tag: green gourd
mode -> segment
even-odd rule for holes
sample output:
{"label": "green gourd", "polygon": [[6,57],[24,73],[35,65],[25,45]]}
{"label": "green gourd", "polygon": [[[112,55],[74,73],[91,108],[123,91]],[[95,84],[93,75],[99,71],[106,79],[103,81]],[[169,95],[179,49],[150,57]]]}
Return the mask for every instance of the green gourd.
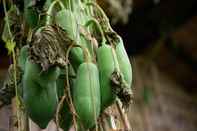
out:
{"label": "green gourd", "polygon": [[69,57],[70,62],[76,72],[80,64],[82,64],[84,62],[83,53],[82,49],[79,47],[73,47],[70,52]]}
{"label": "green gourd", "polygon": [[46,128],[49,122],[54,116],[57,106],[58,100],[57,98],[56,81],[60,73],[60,69],[57,67],[52,67],[46,72],[40,72],[42,71],[40,66],[39,65],[32,62],[28,59],[25,64],[25,69],[23,79],[23,98],[25,107],[30,118],[42,129]]}
{"label": "green gourd", "polygon": [[83,127],[86,129],[92,128],[96,123],[97,117],[99,116],[100,110],[100,92],[99,77],[99,73],[96,65],[90,62],[85,62],[81,64],[78,69],[77,74],[76,80],[73,87],[73,100],[74,104],[77,114],[78,118],[78,122],[83,124]]}
{"label": "green gourd", "polygon": [[69,10],[65,9],[63,9],[57,13],[55,17],[55,23],[64,30],[65,30],[65,31],[72,40],[76,40],[75,39],[77,36],[77,23],[74,13]]}
{"label": "green gourd", "polygon": [[[80,64],[82,64],[84,62],[83,51],[80,47],[73,47],[73,49],[71,49],[70,55],[69,59],[75,71],[77,72],[77,70]],[[94,56],[92,44],[91,45],[90,41],[88,41],[85,37],[81,35],[80,38],[80,40],[78,44],[82,46],[87,48],[89,51],[92,58]]]}
{"label": "green gourd", "polygon": [[[64,9],[60,11],[56,14],[55,21],[55,23],[64,30],[65,30],[65,31],[70,39],[75,40],[76,43],[79,44],[81,43],[76,40],[76,39],[79,32],[76,30],[78,29],[77,24],[76,18],[74,13],[69,10],[65,9]],[[77,71],[78,66],[84,61],[83,56],[83,52],[81,48],[79,47],[73,47],[71,50],[69,59],[75,71]]]}
{"label": "green gourd", "polygon": [[97,53],[97,59],[99,71],[100,80],[101,96],[101,110],[103,110],[107,107],[111,105],[114,101],[116,97],[116,95],[113,91],[112,89],[111,82],[112,73],[116,70],[117,70],[117,59],[113,54],[113,48],[111,46],[104,44],[102,46],[98,48]]}
{"label": "green gourd", "polygon": [[122,39],[119,35],[118,37],[119,41],[116,45],[115,50],[117,57],[119,65],[120,70],[123,75],[124,79],[127,83],[129,86],[130,87],[131,87],[132,81],[132,69],[130,61],[124,46],[124,44]]}

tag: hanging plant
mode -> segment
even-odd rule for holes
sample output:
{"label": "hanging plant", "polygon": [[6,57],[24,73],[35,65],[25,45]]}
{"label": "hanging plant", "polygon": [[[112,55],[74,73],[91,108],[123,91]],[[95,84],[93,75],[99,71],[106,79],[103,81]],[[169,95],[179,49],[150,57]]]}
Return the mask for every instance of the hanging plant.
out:
{"label": "hanging plant", "polygon": [[[39,0],[24,0],[24,8],[19,10],[17,6],[12,3],[8,11],[4,7],[5,17],[5,26],[2,38],[5,41],[8,52],[12,56],[13,64],[9,76],[5,82],[5,86],[0,92],[0,100],[4,103],[1,105],[10,104],[12,97],[16,96],[18,129],[19,131],[28,130],[28,127],[24,128],[24,120],[20,115],[25,115],[37,124],[41,129],[45,129],[50,121],[53,120],[56,122],[58,128],[62,128],[66,131],[73,126],[76,130],[102,130],[107,120],[108,128],[114,129],[117,128],[116,123],[112,114],[108,113],[108,110],[116,110],[120,114],[123,126],[119,127],[130,131],[123,107],[128,107],[132,97],[131,85],[132,83],[132,68],[121,37],[112,29],[108,19],[104,12],[94,0]],[[14,11],[18,19],[11,20]],[[22,22],[21,26],[15,26]],[[11,93],[7,96],[5,92]],[[117,106],[113,107],[116,102]],[[5,97],[9,97],[6,101]]]}

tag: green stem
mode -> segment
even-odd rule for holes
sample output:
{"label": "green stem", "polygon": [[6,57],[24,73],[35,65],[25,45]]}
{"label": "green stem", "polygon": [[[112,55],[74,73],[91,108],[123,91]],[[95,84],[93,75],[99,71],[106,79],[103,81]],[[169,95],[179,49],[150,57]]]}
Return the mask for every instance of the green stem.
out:
{"label": "green stem", "polygon": [[63,0],[65,5],[66,5],[67,9],[68,9],[73,12],[75,12],[78,8],[79,4],[80,5],[79,1],[81,0]]}
{"label": "green stem", "polygon": [[76,47],[80,47],[83,51],[84,59],[85,62],[90,62],[91,61],[90,58],[90,54],[88,50],[84,47],[80,45],[76,44],[72,44],[71,43],[70,48],[68,48],[66,55],[66,60],[68,60],[69,54],[72,48]]}
{"label": "green stem", "polygon": [[[93,17],[94,14],[93,7],[90,7],[89,9],[90,11],[90,13]],[[94,0],[88,0],[88,3],[92,3],[90,2],[95,3],[97,2]]]}
{"label": "green stem", "polygon": [[8,32],[11,38],[12,38],[12,34],[10,28],[8,16],[6,7],[6,3],[5,0],[3,0],[3,5],[5,16],[5,20],[7,24],[8,30]]}
{"label": "green stem", "polygon": [[68,3],[69,6],[69,10],[72,11],[73,11],[73,5],[74,7],[73,0],[68,0],[69,5]]}
{"label": "green stem", "polygon": [[[70,89],[69,76],[68,71],[69,73],[68,68],[68,64],[66,64],[66,82],[65,91],[65,95],[66,93],[68,97],[67,101],[68,99],[67,103],[68,102],[70,109],[71,112],[73,117],[73,122],[75,130],[76,131],[78,130],[76,118],[77,116],[75,108],[73,103]],[[74,45],[76,44],[72,43],[68,48],[67,52],[66,53],[66,61],[69,61],[68,56],[69,58],[69,54]],[[66,100],[66,97],[65,98]]]}
{"label": "green stem", "polygon": [[89,2],[85,4],[88,6],[92,6],[96,8],[97,9],[97,13],[99,13],[102,17],[103,20],[101,21],[105,23],[104,24],[103,26],[107,26],[103,29],[105,30],[109,31],[108,30],[111,32],[114,32],[112,28],[111,27],[109,20],[107,16],[100,6],[95,2]]}
{"label": "green stem", "polygon": [[46,24],[44,25],[50,25],[51,23],[51,18],[53,10],[53,9],[57,3],[58,4],[59,4],[61,8],[61,9],[65,9],[65,7],[63,3],[59,0],[55,0],[55,2],[54,0],[47,11]]}
{"label": "green stem", "polygon": [[92,23],[94,25],[97,31],[99,31],[99,32],[101,35],[102,40],[101,44],[104,44],[106,40],[105,41],[105,36],[103,31],[100,25],[96,19],[93,18],[91,19],[87,22],[86,22],[85,26],[87,27],[91,25]]}
{"label": "green stem", "polygon": [[[91,7],[89,5],[87,8],[88,15],[92,16],[91,15]],[[90,2],[90,0],[87,0],[87,2]]]}
{"label": "green stem", "polygon": [[81,0],[73,0],[74,2],[74,6],[73,4],[74,11],[78,12],[77,13],[81,10],[82,6]]}

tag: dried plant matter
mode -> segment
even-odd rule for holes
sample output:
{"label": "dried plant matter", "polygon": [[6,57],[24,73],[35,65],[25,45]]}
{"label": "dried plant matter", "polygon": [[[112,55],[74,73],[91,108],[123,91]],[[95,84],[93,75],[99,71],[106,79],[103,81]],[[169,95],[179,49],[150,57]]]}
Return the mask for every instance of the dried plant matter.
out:
{"label": "dried plant matter", "polygon": [[67,34],[60,29],[61,28],[57,28],[54,26],[46,26],[34,33],[32,40],[30,44],[30,59],[37,63],[41,65],[43,70],[47,70],[50,66],[58,65],[60,66],[64,66],[66,65],[65,60],[66,62],[66,49],[68,45],[72,43],[72,42],[69,38],[65,37],[66,35]]}

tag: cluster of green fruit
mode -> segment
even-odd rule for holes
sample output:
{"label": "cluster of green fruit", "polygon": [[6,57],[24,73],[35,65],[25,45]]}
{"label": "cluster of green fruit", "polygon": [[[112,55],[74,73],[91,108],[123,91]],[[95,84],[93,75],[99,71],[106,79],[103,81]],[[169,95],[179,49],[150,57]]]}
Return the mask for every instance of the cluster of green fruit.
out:
{"label": "cluster of green fruit", "polygon": [[[44,22],[38,18],[38,14],[34,11],[30,0],[25,0],[25,8],[24,13],[26,22],[31,29],[39,27],[39,28],[34,32],[42,32],[42,30],[51,26],[56,26],[62,30],[68,35],[65,36],[74,43],[64,43],[68,48],[64,50],[68,56],[68,66],[64,67],[61,67],[57,65],[53,65],[44,70],[41,65],[33,61],[29,55],[31,48],[28,44],[21,48],[18,61],[18,64],[24,73],[22,77],[22,99],[29,116],[40,128],[44,129],[55,115],[59,101],[64,95],[69,96],[66,92],[66,89],[70,90],[71,99],[66,98],[60,110],[60,127],[66,131],[73,124],[72,119],[75,118],[78,126],[80,130],[92,128],[97,124],[97,120],[100,114],[108,107],[113,104],[115,100],[119,98],[123,103],[128,104],[130,101],[132,77],[132,71],[130,62],[121,37],[111,28],[109,21],[102,9],[98,6],[94,0],[47,0],[44,7],[48,9],[47,14],[44,19],[47,23],[41,28],[39,22]],[[74,111],[70,108],[73,102]],[[74,77],[70,77],[71,73]]]}

